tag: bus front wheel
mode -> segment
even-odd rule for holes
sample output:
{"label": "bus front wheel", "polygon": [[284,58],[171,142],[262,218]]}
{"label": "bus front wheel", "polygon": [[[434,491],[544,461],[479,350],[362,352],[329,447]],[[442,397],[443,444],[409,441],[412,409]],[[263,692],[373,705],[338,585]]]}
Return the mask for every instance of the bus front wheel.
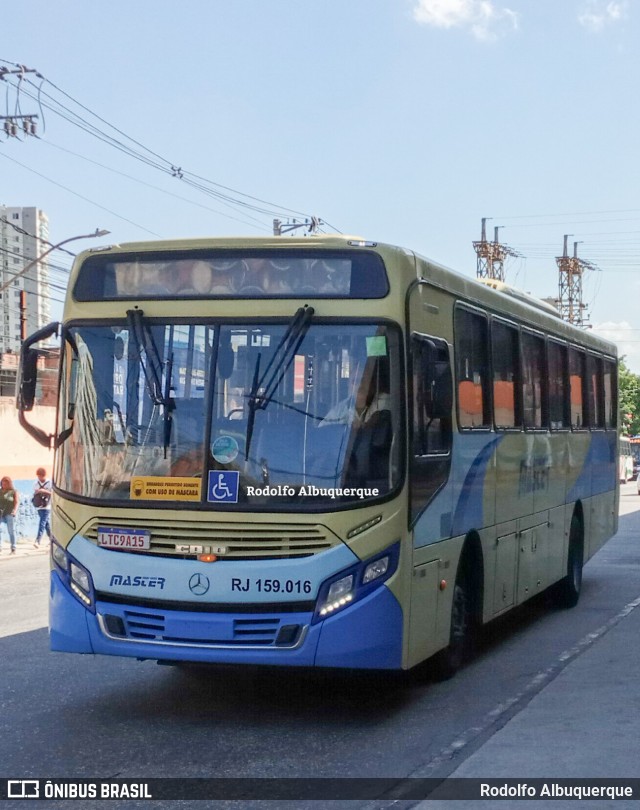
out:
{"label": "bus front wheel", "polygon": [[451,678],[462,665],[470,653],[473,618],[471,584],[468,577],[462,576],[457,579],[454,588],[452,601],[450,635],[449,645],[434,656],[432,660],[432,671],[436,680],[445,680]]}

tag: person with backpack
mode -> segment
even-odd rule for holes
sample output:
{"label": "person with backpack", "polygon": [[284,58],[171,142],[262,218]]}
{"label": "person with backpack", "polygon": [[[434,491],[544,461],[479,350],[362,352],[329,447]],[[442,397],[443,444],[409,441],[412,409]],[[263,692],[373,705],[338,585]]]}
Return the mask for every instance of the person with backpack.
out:
{"label": "person with backpack", "polygon": [[16,542],[14,520],[17,512],[19,499],[18,493],[14,488],[11,478],[8,476],[3,476],[0,482],[0,552],[2,547],[2,538],[1,527],[3,523],[7,526],[12,554],[16,552]]}
{"label": "person with backpack", "polygon": [[34,548],[39,548],[43,536],[45,531],[51,543],[51,528],[50,524],[51,508],[51,499],[52,485],[50,480],[46,476],[46,470],[41,467],[36,470],[37,479],[34,486],[34,493],[32,499],[32,503],[38,512],[39,522],[36,538],[34,544]]}

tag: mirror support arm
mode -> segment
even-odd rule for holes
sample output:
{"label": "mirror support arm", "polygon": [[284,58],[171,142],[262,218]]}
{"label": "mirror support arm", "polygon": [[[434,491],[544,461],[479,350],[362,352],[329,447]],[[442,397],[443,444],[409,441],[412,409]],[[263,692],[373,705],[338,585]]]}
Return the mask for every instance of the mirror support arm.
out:
{"label": "mirror support arm", "polygon": [[49,338],[59,332],[60,322],[54,322],[37,331],[24,341],[20,350],[20,357],[16,395],[16,406],[20,425],[37,441],[42,445],[50,450],[54,445],[54,435],[47,433],[40,428],[29,423],[25,416],[26,412],[32,410],[34,403],[37,378],[37,361],[39,354],[37,349],[32,349],[33,345]]}
{"label": "mirror support arm", "polygon": [[24,411],[20,410],[18,413],[18,419],[21,426],[40,444],[48,449],[52,449],[54,446],[55,435],[47,433],[40,428],[29,423],[24,415]]}

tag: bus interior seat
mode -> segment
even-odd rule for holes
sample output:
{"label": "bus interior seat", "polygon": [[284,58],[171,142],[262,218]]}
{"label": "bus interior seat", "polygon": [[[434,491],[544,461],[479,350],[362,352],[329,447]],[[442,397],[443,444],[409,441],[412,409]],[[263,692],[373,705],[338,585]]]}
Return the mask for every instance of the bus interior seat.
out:
{"label": "bus interior seat", "polygon": [[349,465],[349,476],[355,478],[358,484],[367,484],[375,486],[384,491],[389,480],[389,469],[391,449],[392,431],[391,415],[390,411],[385,409],[374,413],[367,422],[356,429]]}
{"label": "bus interior seat", "polygon": [[330,424],[310,427],[307,434],[307,480],[319,486],[339,486],[344,472],[344,461],[349,442],[349,424]]}

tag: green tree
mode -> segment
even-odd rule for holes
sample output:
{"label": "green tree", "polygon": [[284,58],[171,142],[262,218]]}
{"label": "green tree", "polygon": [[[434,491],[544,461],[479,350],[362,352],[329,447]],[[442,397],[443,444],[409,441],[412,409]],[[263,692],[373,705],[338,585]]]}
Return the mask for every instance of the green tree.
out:
{"label": "green tree", "polygon": [[635,435],[640,433],[640,375],[635,374],[628,369],[624,357],[620,359],[618,377],[620,420],[622,434]]}

